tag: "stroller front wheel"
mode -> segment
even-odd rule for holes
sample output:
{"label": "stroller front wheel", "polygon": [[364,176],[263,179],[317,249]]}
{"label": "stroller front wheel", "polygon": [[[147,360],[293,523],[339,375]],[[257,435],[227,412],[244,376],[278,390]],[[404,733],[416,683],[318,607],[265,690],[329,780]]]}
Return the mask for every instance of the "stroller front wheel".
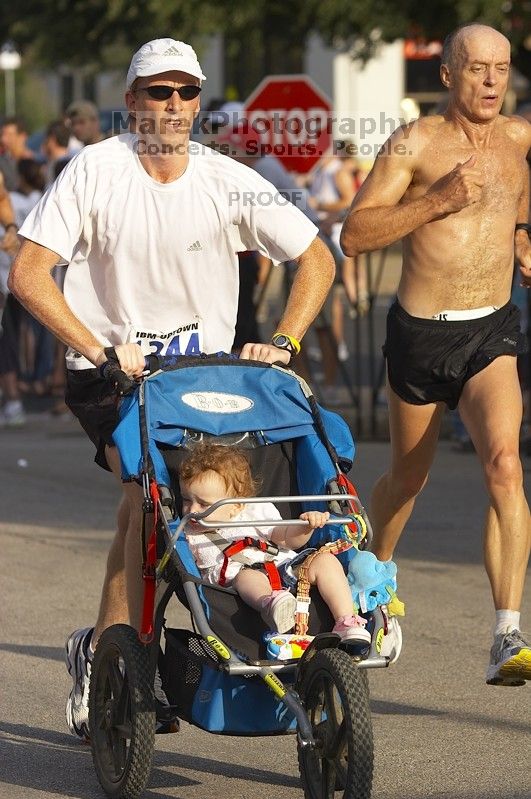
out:
{"label": "stroller front wheel", "polygon": [[148,648],[139,641],[137,632],[131,626],[116,624],[105,630],[98,642],[91,671],[89,698],[89,725],[93,760],[98,779],[106,794],[113,799],[137,799],[147,784],[152,766],[155,728],[155,708],[153,686],[153,677]]}
{"label": "stroller front wheel", "polygon": [[316,747],[299,746],[298,751],[300,775],[306,799],[333,799],[337,792],[345,799],[370,799],[373,773],[373,741],[369,702],[368,681],[366,671],[358,669],[345,651],[327,648],[317,652],[307,665],[298,690],[309,719],[316,743]]}

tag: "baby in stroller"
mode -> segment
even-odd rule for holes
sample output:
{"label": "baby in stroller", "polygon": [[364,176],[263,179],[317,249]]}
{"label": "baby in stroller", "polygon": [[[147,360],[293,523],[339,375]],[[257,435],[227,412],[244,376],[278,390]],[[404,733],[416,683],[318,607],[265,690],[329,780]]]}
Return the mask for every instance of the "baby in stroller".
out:
{"label": "baby in stroller", "polygon": [[[294,627],[297,603],[292,591],[296,588],[298,567],[314,549],[300,550],[307,544],[314,530],[327,524],[330,513],[313,510],[300,514],[301,525],[285,526],[277,508],[270,502],[240,503],[236,502],[215,508],[204,520],[209,522],[234,523],[230,528],[207,529],[191,517],[185,529],[185,535],[202,577],[212,584],[232,587],[249,606],[260,612],[265,623],[279,634],[287,632]],[[216,502],[229,498],[235,499],[256,496],[257,488],[248,460],[237,448],[204,442],[188,453],[178,469],[183,514],[203,513]],[[321,551],[313,558],[308,570],[309,584],[315,585],[335,620],[333,630],[344,643],[370,643],[371,637],[364,618],[354,613],[352,594],[342,566],[338,559],[328,551]],[[253,522],[271,521],[271,526],[251,526]]]}

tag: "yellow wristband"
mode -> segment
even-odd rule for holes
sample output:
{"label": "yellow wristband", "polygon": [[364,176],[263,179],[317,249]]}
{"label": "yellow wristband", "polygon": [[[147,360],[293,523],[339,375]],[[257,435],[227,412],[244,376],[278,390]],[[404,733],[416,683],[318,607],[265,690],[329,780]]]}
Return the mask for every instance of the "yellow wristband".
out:
{"label": "yellow wristband", "polygon": [[301,347],[300,342],[295,338],[285,333],[277,332],[273,335],[271,340],[274,345],[282,349],[285,349],[296,355],[300,354]]}

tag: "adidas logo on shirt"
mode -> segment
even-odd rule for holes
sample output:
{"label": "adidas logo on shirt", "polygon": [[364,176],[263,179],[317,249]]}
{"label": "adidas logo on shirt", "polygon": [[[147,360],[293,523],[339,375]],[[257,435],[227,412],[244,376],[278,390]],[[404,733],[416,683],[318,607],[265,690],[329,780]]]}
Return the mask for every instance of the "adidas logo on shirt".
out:
{"label": "adidas logo on shirt", "polygon": [[190,245],[187,249],[188,252],[192,252],[201,251],[202,249],[201,243],[197,239],[195,242]]}
{"label": "adidas logo on shirt", "polygon": [[184,54],[174,46],[172,46],[162,53],[163,56],[169,56],[174,55],[181,56]]}

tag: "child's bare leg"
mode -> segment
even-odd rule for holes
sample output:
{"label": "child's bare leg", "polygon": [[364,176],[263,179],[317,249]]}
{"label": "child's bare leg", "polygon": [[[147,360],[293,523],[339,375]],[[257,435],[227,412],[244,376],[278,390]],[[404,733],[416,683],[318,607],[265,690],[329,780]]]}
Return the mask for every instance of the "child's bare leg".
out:
{"label": "child's bare leg", "polygon": [[343,616],[351,616],[354,612],[353,600],[349,585],[340,562],[335,556],[327,552],[322,552],[315,557],[310,565],[308,576],[311,584],[316,585],[322,598],[328,606],[332,615],[336,621]]}
{"label": "child's bare leg", "polygon": [[272,591],[269,580],[265,573],[257,569],[243,568],[234,579],[232,586],[238,593],[244,602],[256,610],[261,610],[265,598],[271,595]]}

